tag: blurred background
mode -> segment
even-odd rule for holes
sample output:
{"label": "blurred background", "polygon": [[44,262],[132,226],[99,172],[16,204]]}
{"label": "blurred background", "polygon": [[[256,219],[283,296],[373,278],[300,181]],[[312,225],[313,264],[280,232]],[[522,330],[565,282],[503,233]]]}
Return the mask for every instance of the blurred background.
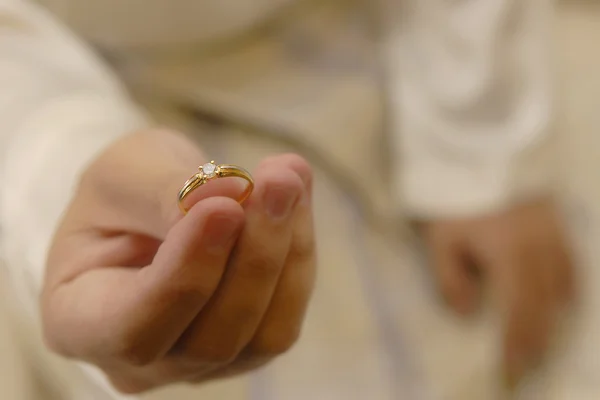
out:
{"label": "blurred background", "polygon": [[[124,77],[139,100],[162,121],[192,134],[218,156],[227,148],[227,157],[250,167],[266,154],[279,151],[297,151],[305,155],[317,165],[317,220],[325,215],[338,223],[318,224],[319,237],[328,242],[323,248],[328,250],[321,256],[333,270],[323,273],[323,285],[328,285],[327,274],[339,276],[334,269],[346,267],[347,261],[340,255],[346,251],[336,240],[336,232],[345,227],[352,231],[352,221],[344,221],[343,213],[336,214],[329,209],[320,208],[318,204],[330,204],[333,197],[347,198],[348,207],[356,207],[359,215],[373,227],[372,236],[388,234],[390,217],[384,194],[378,195],[379,185],[364,187],[371,181],[358,179],[364,173],[360,167],[374,161],[381,142],[374,140],[348,142],[336,137],[323,138],[322,132],[347,132],[348,128],[365,129],[369,124],[376,126],[380,115],[376,100],[360,81],[343,82],[337,90],[329,90],[327,81],[323,81],[323,92],[332,97],[325,100],[331,104],[344,99],[357,99],[358,103],[348,105],[355,111],[348,122],[345,109],[330,125],[320,123],[319,114],[310,109],[312,119],[303,116],[302,87],[305,83],[300,75],[295,82],[285,82],[281,87],[300,92],[299,102],[279,105],[282,110],[294,110],[288,114],[282,111],[282,118],[288,118],[286,128],[274,138],[260,120],[236,105],[236,98],[217,95],[221,87],[210,87],[220,80],[212,78],[222,73],[218,66],[205,66],[205,71],[181,69],[178,65],[160,65],[141,71],[135,68],[135,60],[126,60],[132,67],[120,65]],[[561,81],[560,133],[570,138],[565,144],[565,163],[568,167],[564,187],[571,219],[587,262],[594,262],[600,255],[600,250],[594,250],[600,237],[600,184],[596,176],[600,168],[600,158],[595,156],[600,145],[600,54],[600,2],[560,1],[555,33],[560,62],[559,68]],[[31,382],[42,382],[34,377],[40,373],[27,366],[16,340],[21,331],[6,316],[7,303],[15,300],[3,294],[0,278],[0,398],[10,400],[27,400],[27,391],[43,390],[52,399],[52,388],[31,386]],[[187,110],[173,109],[157,102],[156,98],[169,98],[176,104],[190,99],[207,111],[192,122],[183,116]],[[249,51],[256,51],[257,65],[248,66],[249,76],[270,58],[268,46],[249,46]],[[353,328],[353,332],[362,332],[368,321],[357,321],[350,314],[340,316],[328,326],[340,323]],[[205,89],[199,92],[189,91],[182,95],[180,82],[188,82],[191,75],[205,77],[197,85]],[[320,148],[337,145],[340,160],[321,158]],[[259,109],[281,101],[263,94],[255,105]],[[228,127],[218,116],[218,107],[225,106],[232,112]],[[358,164],[346,164],[350,156],[365,149],[371,149]],[[314,140],[298,140],[292,127],[312,132]],[[345,287],[352,291],[356,283],[338,281],[334,290]],[[331,67],[354,69],[371,67],[350,63]],[[218,102],[206,105],[204,96],[209,91]],[[309,352],[295,359],[309,364]],[[295,44],[291,43],[301,52],[303,41]],[[321,310],[323,319],[330,318],[326,310]],[[151,92],[144,83],[153,80]],[[127,70],[136,70],[135,74],[127,75]],[[370,55],[365,54],[361,59],[368,60]],[[315,62],[328,62],[326,57]],[[257,135],[262,143],[256,146]],[[353,51],[341,47],[338,51]],[[226,135],[214,135],[226,131]],[[276,76],[271,78],[278,84]]]}

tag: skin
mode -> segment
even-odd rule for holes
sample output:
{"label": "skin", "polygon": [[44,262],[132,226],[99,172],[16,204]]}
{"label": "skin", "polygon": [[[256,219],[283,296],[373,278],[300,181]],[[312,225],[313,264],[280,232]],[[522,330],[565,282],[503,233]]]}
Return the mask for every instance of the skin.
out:
{"label": "skin", "polygon": [[494,301],[504,320],[503,345],[503,357],[504,377],[510,389],[514,389],[524,375],[539,364],[550,344],[552,333],[557,323],[557,319],[574,297],[575,291],[575,279],[571,251],[555,204],[549,198],[518,205],[500,213],[468,219],[437,221],[423,225],[422,233],[428,244],[430,256],[440,291],[450,307],[461,315],[470,315],[476,310],[483,284],[489,286]]}
{"label": "skin", "polygon": [[[257,187],[242,208],[233,198],[239,189],[235,179],[220,179],[196,191],[186,205],[192,209],[184,218],[178,210],[175,195],[200,162],[208,160],[196,146],[181,136],[163,130],[130,135],[109,147],[84,173],[77,191],[53,240],[41,303],[44,333],[49,348],[64,356],[93,363],[105,372],[117,390],[126,393],[139,393],[176,382],[196,383],[233,376],[259,368],[290,349],[299,337],[314,284],[316,271],[312,207],[312,172],[307,162],[295,155],[283,155],[265,159],[253,173]],[[463,314],[475,309],[480,281],[466,272],[474,259],[498,295],[500,309],[506,314],[504,363],[510,375],[517,377],[544,351],[558,305],[572,294],[572,268],[559,220],[551,203],[543,201],[489,216],[467,220],[432,221],[423,226],[423,236],[429,246],[440,289],[452,307]]]}
{"label": "skin", "polygon": [[288,350],[298,339],[315,278],[315,251],[311,205],[312,170],[304,160],[294,155],[283,155],[267,159],[254,171],[255,191],[242,208],[235,200],[217,194],[233,194],[237,188],[235,178],[220,180],[202,190],[190,201],[191,210],[184,218],[178,210],[175,193],[204,157],[197,148],[180,136],[164,132],[130,136],[112,146],[87,171],[57,233],[51,250],[42,301],[45,336],[50,347],[62,355],[91,362],[101,368],[120,392],[138,393],[174,382],[199,382],[231,376],[259,367]]}

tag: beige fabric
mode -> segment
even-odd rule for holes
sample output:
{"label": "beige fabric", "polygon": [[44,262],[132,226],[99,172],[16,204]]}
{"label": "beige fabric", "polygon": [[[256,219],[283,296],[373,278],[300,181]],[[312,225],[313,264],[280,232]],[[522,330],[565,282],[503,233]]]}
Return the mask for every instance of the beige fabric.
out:
{"label": "beige fabric", "polygon": [[[291,354],[251,379],[221,382],[202,388],[169,388],[145,397],[149,399],[206,399],[227,400],[248,399],[391,399],[492,400],[496,394],[494,323],[492,315],[485,315],[472,322],[457,321],[438,305],[419,264],[399,243],[398,238],[374,232],[358,214],[349,194],[341,191],[327,169],[317,165],[316,210],[321,253],[319,285],[302,342]],[[597,129],[600,125],[597,110],[600,89],[592,84],[600,64],[593,51],[593,38],[600,38],[600,10],[591,10],[578,4],[561,13],[562,53],[566,61],[567,90],[564,127],[568,182],[564,193],[576,208],[569,208],[582,261],[584,307],[570,333],[575,335],[563,354],[554,355],[534,395],[523,398],[551,400],[597,399],[600,393],[596,385],[600,374],[596,366],[597,340],[600,321],[594,312],[598,299],[600,276],[597,268],[592,268],[598,255],[593,249],[600,234],[600,191],[593,172],[599,169]],[[315,144],[325,150],[338,143],[323,133],[346,132],[333,161],[360,175],[355,159],[363,160],[368,165],[377,162],[377,138],[364,133],[376,129],[379,110],[369,85],[351,80],[343,80],[335,90],[326,90],[329,96],[300,116],[300,122],[326,128],[317,130]],[[0,332],[0,349],[9,351],[0,360],[0,387],[7,388],[1,397],[13,400],[51,400],[49,388],[30,386],[40,378],[34,368],[41,368],[43,380],[65,393],[57,395],[59,399],[85,400],[81,393],[73,392],[83,378],[73,366],[44,353],[39,340],[39,331],[25,320],[12,335]],[[216,155],[251,167],[264,155],[295,148],[256,138],[242,128],[199,128],[144,91],[144,75],[135,75],[141,80],[132,83],[141,99],[158,117],[197,135]],[[173,70],[160,68],[147,73],[168,105],[174,97],[166,97],[175,83],[167,79]],[[318,112],[325,104],[336,104],[355,120],[324,121]],[[386,204],[385,185],[369,181],[359,188],[379,193],[374,204]],[[84,385],[84,390],[91,399],[102,399],[101,395]],[[351,128],[360,131],[361,135],[351,134]],[[303,88],[302,80],[295,88]]]}

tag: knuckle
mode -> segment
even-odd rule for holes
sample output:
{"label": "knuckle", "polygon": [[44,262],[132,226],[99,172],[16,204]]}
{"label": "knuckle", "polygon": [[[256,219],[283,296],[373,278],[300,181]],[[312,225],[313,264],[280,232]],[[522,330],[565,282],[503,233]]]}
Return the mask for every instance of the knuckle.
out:
{"label": "knuckle", "polygon": [[182,272],[169,283],[168,283],[160,297],[159,301],[163,303],[172,305],[181,311],[195,309],[207,303],[212,296],[218,284],[216,280],[206,278],[206,271],[196,273],[196,271]]}
{"label": "knuckle", "polygon": [[281,264],[272,258],[266,255],[262,256],[257,256],[250,258],[246,261],[244,269],[248,275],[260,279],[269,279],[275,276],[279,275],[282,268]]}
{"label": "knuckle", "polygon": [[295,238],[295,240],[293,241],[288,254],[288,261],[295,263],[301,263],[310,262],[314,261],[315,249],[315,241],[311,238]]}
{"label": "knuckle", "polygon": [[173,289],[171,296],[173,296],[172,304],[178,304],[182,309],[195,308],[199,305],[208,303],[213,293],[213,289],[196,283],[190,280],[189,282],[184,282]]}
{"label": "knuckle", "polygon": [[245,327],[257,324],[261,319],[263,317],[263,313],[260,307],[253,304],[247,303],[243,305],[238,307],[236,311],[232,312],[232,316],[231,320],[233,325],[237,327]]}
{"label": "knuckle", "polygon": [[272,330],[261,335],[255,339],[252,345],[252,352],[258,356],[268,358],[273,358],[284,354],[290,351],[298,341],[300,337],[300,328],[289,328],[282,330]]}
{"label": "knuckle", "polygon": [[188,355],[195,359],[201,360],[208,363],[218,365],[223,365],[231,363],[236,358],[238,354],[238,350],[232,346],[222,345],[218,345],[212,346],[206,345]]}
{"label": "knuckle", "polygon": [[129,344],[121,347],[116,351],[114,353],[115,358],[119,361],[127,365],[138,367],[144,367],[150,365],[156,361],[156,354],[133,344]]}
{"label": "knuckle", "polygon": [[152,364],[157,361],[159,354],[157,349],[147,340],[141,340],[141,335],[134,331],[115,333],[111,342],[105,345],[105,349],[108,349],[105,354],[111,359],[123,364],[135,367],[144,367]]}

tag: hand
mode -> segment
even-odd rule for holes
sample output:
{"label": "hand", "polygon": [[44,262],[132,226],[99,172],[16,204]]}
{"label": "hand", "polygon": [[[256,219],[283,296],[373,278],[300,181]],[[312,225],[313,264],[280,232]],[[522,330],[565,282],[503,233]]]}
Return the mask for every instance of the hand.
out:
{"label": "hand", "polygon": [[488,279],[494,296],[505,316],[504,347],[504,366],[507,383],[513,387],[527,371],[538,363],[547,347],[557,315],[574,294],[574,272],[568,244],[556,210],[551,201],[545,200],[515,207],[505,212],[473,219],[438,221],[424,225],[423,230],[424,237],[428,243],[440,289],[450,306],[463,315],[473,311],[477,304],[479,276]]}
{"label": "hand", "polygon": [[315,277],[315,251],[313,235],[311,201],[311,170],[299,156],[287,155],[266,159],[254,173],[256,189],[242,208],[234,199],[218,196],[233,193],[236,187],[234,178],[220,179],[195,190],[190,212],[183,218],[176,204],[178,190],[206,159],[186,138],[163,132],[132,135],[111,146],[85,173],[75,196],[54,239],[50,254],[42,299],[43,323],[47,344],[58,353],[95,364],[103,370],[119,391],[136,393],[175,382],[198,382],[235,375],[258,367],[288,350],[298,338]]}

